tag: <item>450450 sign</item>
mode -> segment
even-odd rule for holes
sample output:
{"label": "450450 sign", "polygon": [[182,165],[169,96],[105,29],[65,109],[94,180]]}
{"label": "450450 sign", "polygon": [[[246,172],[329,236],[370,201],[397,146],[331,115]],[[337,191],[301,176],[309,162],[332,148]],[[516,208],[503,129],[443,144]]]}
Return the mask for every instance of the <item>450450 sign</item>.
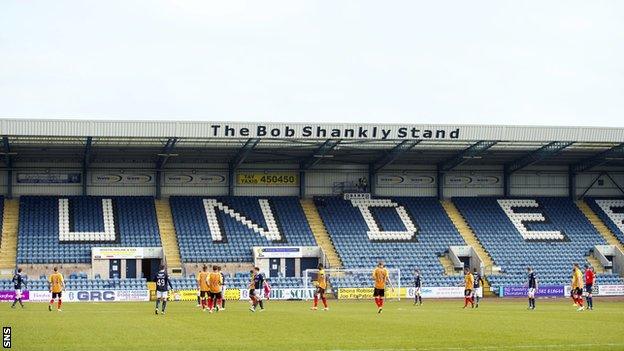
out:
{"label": "450450 sign", "polygon": [[299,178],[297,174],[293,172],[270,172],[266,173],[256,172],[241,172],[237,174],[237,184],[240,185],[265,186],[298,186],[299,182]]}

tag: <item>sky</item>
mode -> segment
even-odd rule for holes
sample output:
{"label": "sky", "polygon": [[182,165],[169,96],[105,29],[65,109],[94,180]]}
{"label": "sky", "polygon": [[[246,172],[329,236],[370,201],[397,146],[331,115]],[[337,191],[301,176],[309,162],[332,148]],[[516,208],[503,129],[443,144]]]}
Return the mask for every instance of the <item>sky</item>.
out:
{"label": "sky", "polygon": [[551,0],[431,1],[313,0],[257,1],[158,0],[142,1],[39,1],[3,0],[0,4],[0,118],[46,118],[188,120],[273,122],[418,123],[624,126],[624,1]]}

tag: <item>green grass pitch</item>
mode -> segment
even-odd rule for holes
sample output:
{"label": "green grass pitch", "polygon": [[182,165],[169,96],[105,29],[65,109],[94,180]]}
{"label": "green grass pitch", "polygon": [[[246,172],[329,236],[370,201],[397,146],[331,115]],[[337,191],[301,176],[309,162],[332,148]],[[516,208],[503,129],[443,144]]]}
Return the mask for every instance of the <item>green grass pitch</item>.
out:
{"label": "green grass pitch", "polygon": [[387,302],[383,313],[378,315],[373,301],[342,301],[330,300],[330,311],[310,311],[310,302],[269,301],[264,312],[251,313],[246,302],[229,302],[225,311],[212,314],[202,312],[191,302],[168,302],[166,315],[153,315],[154,303],[65,303],[62,312],[48,312],[46,304],[36,303],[27,304],[25,309],[10,309],[7,303],[0,304],[0,324],[12,327],[13,350],[22,350],[295,350],[585,350],[624,350],[624,304],[622,300],[596,299],[594,311],[576,312],[569,300],[538,300],[538,310],[527,312],[524,299],[485,299],[479,309],[462,309],[463,300],[427,300],[422,306],[414,307],[408,300]]}

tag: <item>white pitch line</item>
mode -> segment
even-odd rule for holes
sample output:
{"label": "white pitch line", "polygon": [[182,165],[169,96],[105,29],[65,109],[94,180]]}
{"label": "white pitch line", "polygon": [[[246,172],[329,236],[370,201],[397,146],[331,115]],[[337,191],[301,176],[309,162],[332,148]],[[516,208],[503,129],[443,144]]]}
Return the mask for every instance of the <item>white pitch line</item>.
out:
{"label": "white pitch line", "polygon": [[[485,346],[463,347],[452,347],[430,348],[397,348],[365,349],[347,349],[350,351],[450,351],[473,350],[499,350],[503,349],[507,350],[512,349],[538,349],[559,348],[582,347],[619,347],[624,346],[624,343],[587,343],[585,344],[558,344],[536,345],[516,345],[494,346]],[[333,349],[330,351],[347,351],[347,350]]]}

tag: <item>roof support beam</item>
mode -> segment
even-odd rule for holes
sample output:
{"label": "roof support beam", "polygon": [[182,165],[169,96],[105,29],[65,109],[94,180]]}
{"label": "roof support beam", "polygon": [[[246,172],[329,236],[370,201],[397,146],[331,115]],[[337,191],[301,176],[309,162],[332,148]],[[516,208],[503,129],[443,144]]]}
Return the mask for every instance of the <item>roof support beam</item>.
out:
{"label": "roof support beam", "polygon": [[12,157],[10,144],[8,136],[2,136],[2,145],[4,150],[5,162],[7,169],[7,186],[6,190],[7,198],[10,199],[13,197],[13,189],[12,191],[13,183],[13,161]]}
{"label": "roof support beam", "polygon": [[300,163],[300,170],[304,171],[309,169],[321,162],[324,157],[338,146],[341,140],[337,139],[328,139],[318,148],[309,156]]}
{"label": "roof support beam", "polygon": [[610,161],[611,158],[624,158],[624,142],[607,150],[597,154],[591,157],[587,158],[572,166],[572,171],[575,173],[580,173],[585,172],[593,168],[601,165],[605,163]]}
{"label": "roof support beam", "polygon": [[576,173],[574,173],[571,166],[569,166],[568,169],[568,196],[571,200],[575,200],[576,198],[577,189],[576,180]]}
{"label": "roof support beam", "polygon": [[443,199],[444,191],[444,173],[441,171],[439,163],[437,166],[436,164],[436,184],[437,196],[438,200],[442,200]]}
{"label": "roof support beam", "polygon": [[477,142],[469,147],[463,150],[456,155],[449,159],[441,163],[438,168],[440,172],[448,172],[461,165],[469,160],[475,158],[479,158],[486,151],[497,143],[497,141],[491,141],[483,140]]}
{"label": "roof support beam", "polygon": [[305,171],[301,170],[299,172],[299,197],[301,198],[305,198],[306,194],[305,189],[306,180],[305,182]]}
{"label": "roof support beam", "polygon": [[230,167],[236,170],[240,166],[256,147],[260,140],[259,138],[249,138],[246,142],[233,159],[229,163]]}
{"label": "roof support beam", "polygon": [[177,138],[169,138],[166,143],[160,155],[159,156],[156,167],[158,171],[159,170],[163,169],[166,163],[171,155],[172,151],[173,151],[178,140]]}
{"label": "roof support beam", "polygon": [[171,154],[174,149],[176,144],[177,144],[178,140],[177,138],[169,138],[166,143],[161,153],[158,157],[156,164],[155,180],[156,194],[155,198],[160,199],[161,197],[161,189],[162,185],[161,183],[162,175],[162,171]]}
{"label": "roof support beam", "polygon": [[364,191],[368,190],[370,194],[374,196],[376,192],[376,171],[373,164],[369,164],[368,175],[368,187],[369,188]]}
{"label": "roof support beam", "polygon": [[563,150],[569,146],[573,144],[573,142],[559,141],[554,141],[544,146],[534,151],[533,151],[522,157],[509,163],[504,166],[505,173],[511,174],[522,169],[526,167],[547,159],[552,157],[558,154]]}
{"label": "roof support beam", "polygon": [[393,163],[398,159],[404,154],[408,152],[421,142],[421,140],[404,140],[384,155],[373,162],[373,167],[374,173],[379,171],[385,167]]}
{"label": "roof support beam", "polygon": [[87,137],[84,150],[82,166],[82,195],[85,196],[87,195],[87,189],[88,169],[91,159],[92,137]]}
{"label": "roof support beam", "polygon": [[245,160],[252,152],[261,140],[258,138],[249,138],[245,143],[239,150],[235,156],[228,164],[228,195],[233,197],[234,193],[235,172]]}

